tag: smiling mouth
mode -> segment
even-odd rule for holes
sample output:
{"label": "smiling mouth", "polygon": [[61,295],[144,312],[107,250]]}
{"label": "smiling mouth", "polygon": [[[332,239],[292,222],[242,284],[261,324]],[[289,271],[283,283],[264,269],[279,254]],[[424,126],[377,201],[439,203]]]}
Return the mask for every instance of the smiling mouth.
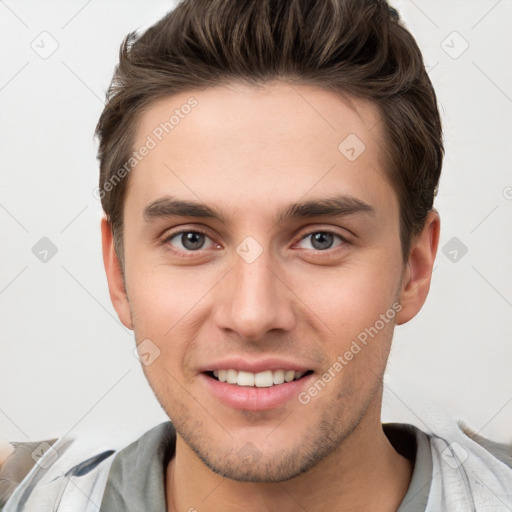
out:
{"label": "smiling mouth", "polygon": [[204,372],[207,376],[217,381],[238,386],[245,387],[267,388],[277,386],[301,379],[314,372],[311,370],[305,372],[301,371],[287,370],[269,370],[257,373],[243,371],[239,371],[232,369],[221,369],[218,370]]}

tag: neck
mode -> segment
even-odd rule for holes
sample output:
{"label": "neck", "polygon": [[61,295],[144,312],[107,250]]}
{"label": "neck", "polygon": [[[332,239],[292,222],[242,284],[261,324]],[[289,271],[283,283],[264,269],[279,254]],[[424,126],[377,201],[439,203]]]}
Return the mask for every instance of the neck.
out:
{"label": "neck", "polygon": [[332,453],[307,472],[287,481],[271,483],[240,482],[222,477],[209,469],[190,449],[178,434],[177,438],[176,454],[167,467],[166,486],[168,512],[183,510],[210,512],[221,510],[228,512],[242,510],[249,512],[279,510],[284,512],[302,509],[312,512],[331,510],[338,512],[352,512],[360,510],[374,510],[380,512],[395,512],[407,491],[412,473],[411,463],[396,452],[383,432],[380,420],[380,406],[377,417],[369,410],[359,424]]}

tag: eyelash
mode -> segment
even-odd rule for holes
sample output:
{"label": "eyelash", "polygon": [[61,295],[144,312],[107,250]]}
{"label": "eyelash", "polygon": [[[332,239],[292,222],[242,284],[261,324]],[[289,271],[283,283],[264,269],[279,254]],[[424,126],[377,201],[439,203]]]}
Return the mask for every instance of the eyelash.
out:
{"label": "eyelash", "polygon": [[[184,257],[191,257],[196,253],[201,253],[204,249],[192,250],[183,250],[174,248],[169,242],[174,238],[185,233],[194,233],[203,235],[213,241],[207,233],[199,229],[189,229],[187,230],[181,230],[170,234],[161,241],[161,244],[166,246],[167,250],[180,255],[188,255]],[[349,243],[347,239],[337,232],[330,230],[315,230],[307,232],[300,236],[298,243],[315,234],[319,233],[335,235],[341,242],[339,245],[323,250],[315,249],[303,249],[319,255],[325,253],[331,254],[339,249]]]}

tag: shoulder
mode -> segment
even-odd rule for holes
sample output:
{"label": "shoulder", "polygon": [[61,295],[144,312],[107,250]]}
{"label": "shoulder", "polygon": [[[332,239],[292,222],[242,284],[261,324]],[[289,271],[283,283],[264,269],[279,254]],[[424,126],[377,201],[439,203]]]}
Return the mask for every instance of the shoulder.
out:
{"label": "shoulder", "polygon": [[40,457],[55,443],[56,439],[50,439],[45,441],[33,442],[19,442],[3,443],[0,447],[0,506],[3,507],[15,489],[19,484],[27,475]]}
{"label": "shoulder", "polygon": [[512,468],[512,444],[499,443],[484,437],[475,432],[461,421],[457,422],[462,432],[470,439],[482,447],[497,459]]}
{"label": "shoulder", "polygon": [[[424,495],[424,506],[420,509],[429,512],[438,512],[442,510],[472,510],[497,512],[507,506],[507,510],[512,510],[512,496],[509,491],[512,487],[512,448],[510,444],[496,442],[479,435],[460,421],[456,422],[435,410],[430,415],[430,423],[425,431],[416,426],[399,425],[399,429],[395,428],[395,438],[398,434],[402,445],[408,429],[416,440],[416,456],[413,477],[409,493],[415,496],[424,489],[429,489]],[[425,478],[416,478],[420,472]],[[400,445],[394,441],[395,448]]]}
{"label": "shoulder", "polygon": [[428,434],[433,462],[432,482],[429,498],[430,510],[462,510],[459,506],[464,505],[464,510],[493,511],[504,510],[504,506],[512,511],[512,496],[509,491],[512,487],[512,446],[490,440],[478,434],[459,421],[441,425],[433,432]]}
{"label": "shoulder", "polygon": [[145,429],[118,429],[114,431],[98,426],[75,435],[38,442],[10,443],[12,447],[0,472],[0,511],[17,511],[22,503],[26,512],[40,512],[45,509],[41,507],[42,502],[55,504],[51,510],[60,510],[59,504],[71,500],[77,510],[84,512],[91,510],[91,503],[100,502],[108,479],[111,466],[118,453],[132,443],[139,441],[146,431]]}

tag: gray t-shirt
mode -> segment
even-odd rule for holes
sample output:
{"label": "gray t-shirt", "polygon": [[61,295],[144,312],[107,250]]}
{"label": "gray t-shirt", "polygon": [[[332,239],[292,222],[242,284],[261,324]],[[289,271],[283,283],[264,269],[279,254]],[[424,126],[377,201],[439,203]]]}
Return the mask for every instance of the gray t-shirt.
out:
{"label": "gray t-shirt", "polygon": [[[165,476],[166,466],[175,453],[176,434],[171,422],[166,422],[159,425],[119,452],[111,467],[101,506],[99,512],[141,512],[166,512],[165,489]],[[383,424],[384,431],[391,443],[400,454],[411,460],[414,467],[409,488],[397,512],[425,512],[432,478],[432,459],[429,439],[427,435],[414,426],[405,424]]]}

